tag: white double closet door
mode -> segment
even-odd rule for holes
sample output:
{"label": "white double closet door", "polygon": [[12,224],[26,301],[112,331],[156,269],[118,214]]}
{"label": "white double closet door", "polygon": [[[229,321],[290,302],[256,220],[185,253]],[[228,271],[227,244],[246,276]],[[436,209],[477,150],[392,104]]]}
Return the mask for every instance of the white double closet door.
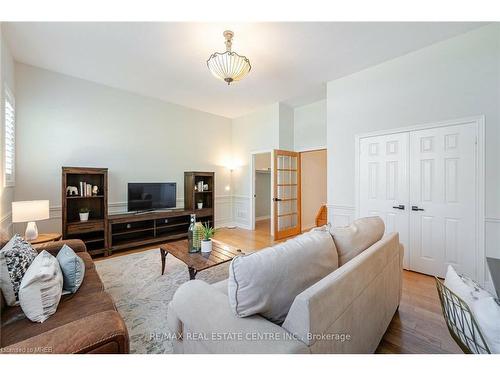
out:
{"label": "white double closet door", "polygon": [[476,151],[477,129],[474,123],[461,125],[434,128],[363,138],[359,139],[359,216],[379,216],[384,220],[387,233],[399,231],[400,241],[405,246],[404,268],[431,275],[443,277],[449,264],[471,277],[476,277],[476,201]]}

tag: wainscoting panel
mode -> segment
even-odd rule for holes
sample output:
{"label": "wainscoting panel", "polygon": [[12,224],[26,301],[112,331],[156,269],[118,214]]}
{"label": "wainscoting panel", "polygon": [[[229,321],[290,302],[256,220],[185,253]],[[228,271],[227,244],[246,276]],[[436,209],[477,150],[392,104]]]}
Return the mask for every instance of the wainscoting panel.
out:
{"label": "wainscoting panel", "polygon": [[[487,257],[492,257],[500,259],[500,218],[485,218],[485,253]],[[494,289],[488,267],[485,261],[485,286],[490,292],[494,293]]]}
{"label": "wainscoting panel", "polygon": [[342,205],[328,204],[328,219],[329,223],[331,223],[333,227],[340,227],[349,225],[355,218],[355,207],[351,206]]}
{"label": "wainscoting panel", "polygon": [[215,226],[218,228],[233,225],[232,195],[220,195],[215,197],[215,215],[216,219]]}
{"label": "wainscoting panel", "polygon": [[11,220],[12,214],[11,216],[11,212],[9,212],[0,218],[0,230],[8,236],[11,236],[12,234],[13,225]]}
{"label": "wainscoting panel", "polygon": [[251,211],[250,206],[251,202],[251,198],[247,196],[237,195],[233,195],[233,224],[237,226],[246,229],[251,229],[250,214]]}

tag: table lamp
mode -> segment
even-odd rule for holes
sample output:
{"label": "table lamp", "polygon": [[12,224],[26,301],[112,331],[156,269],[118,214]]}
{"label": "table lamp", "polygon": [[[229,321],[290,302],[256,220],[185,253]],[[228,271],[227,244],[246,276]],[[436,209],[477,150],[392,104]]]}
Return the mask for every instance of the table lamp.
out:
{"label": "table lamp", "polygon": [[38,236],[38,230],[35,221],[49,219],[49,200],[36,200],[34,201],[24,201],[12,202],[12,222],[17,223],[28,222],[25,233],[25,240],[30,241],[35,240]]}

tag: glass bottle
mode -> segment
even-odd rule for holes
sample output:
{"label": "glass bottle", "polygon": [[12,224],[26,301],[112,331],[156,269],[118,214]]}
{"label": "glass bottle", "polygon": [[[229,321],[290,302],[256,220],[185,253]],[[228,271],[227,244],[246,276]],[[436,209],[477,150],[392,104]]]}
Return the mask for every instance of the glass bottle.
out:
{"label": "glass bottle", "polygon": [[190,225],[188,231],[188,250],[190,253],[194,252],[198,252],[197,251],[194,247],[194,232],[196,219],[196,215],[195,214],[191,214],[190,217]]}

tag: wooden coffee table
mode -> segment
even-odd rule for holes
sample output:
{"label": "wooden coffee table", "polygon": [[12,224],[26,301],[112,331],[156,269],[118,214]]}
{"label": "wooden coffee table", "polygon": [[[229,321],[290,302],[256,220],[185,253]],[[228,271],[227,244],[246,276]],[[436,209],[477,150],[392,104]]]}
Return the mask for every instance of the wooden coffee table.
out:
{"label": "wooden coffee table", "polygon": [[186,239],[164,244],[160,246],[161,259],[162,263],[162,276],[164,272],[166,260],[166,257],[169,253],[186,264],[188,268],[190,279],[193,280],[198,272],[221,264],[232,260],[236,255],[245,255],[241,250],[217,240],[212,240],[212,251],[209,253],[188,253],[188,240]]}

